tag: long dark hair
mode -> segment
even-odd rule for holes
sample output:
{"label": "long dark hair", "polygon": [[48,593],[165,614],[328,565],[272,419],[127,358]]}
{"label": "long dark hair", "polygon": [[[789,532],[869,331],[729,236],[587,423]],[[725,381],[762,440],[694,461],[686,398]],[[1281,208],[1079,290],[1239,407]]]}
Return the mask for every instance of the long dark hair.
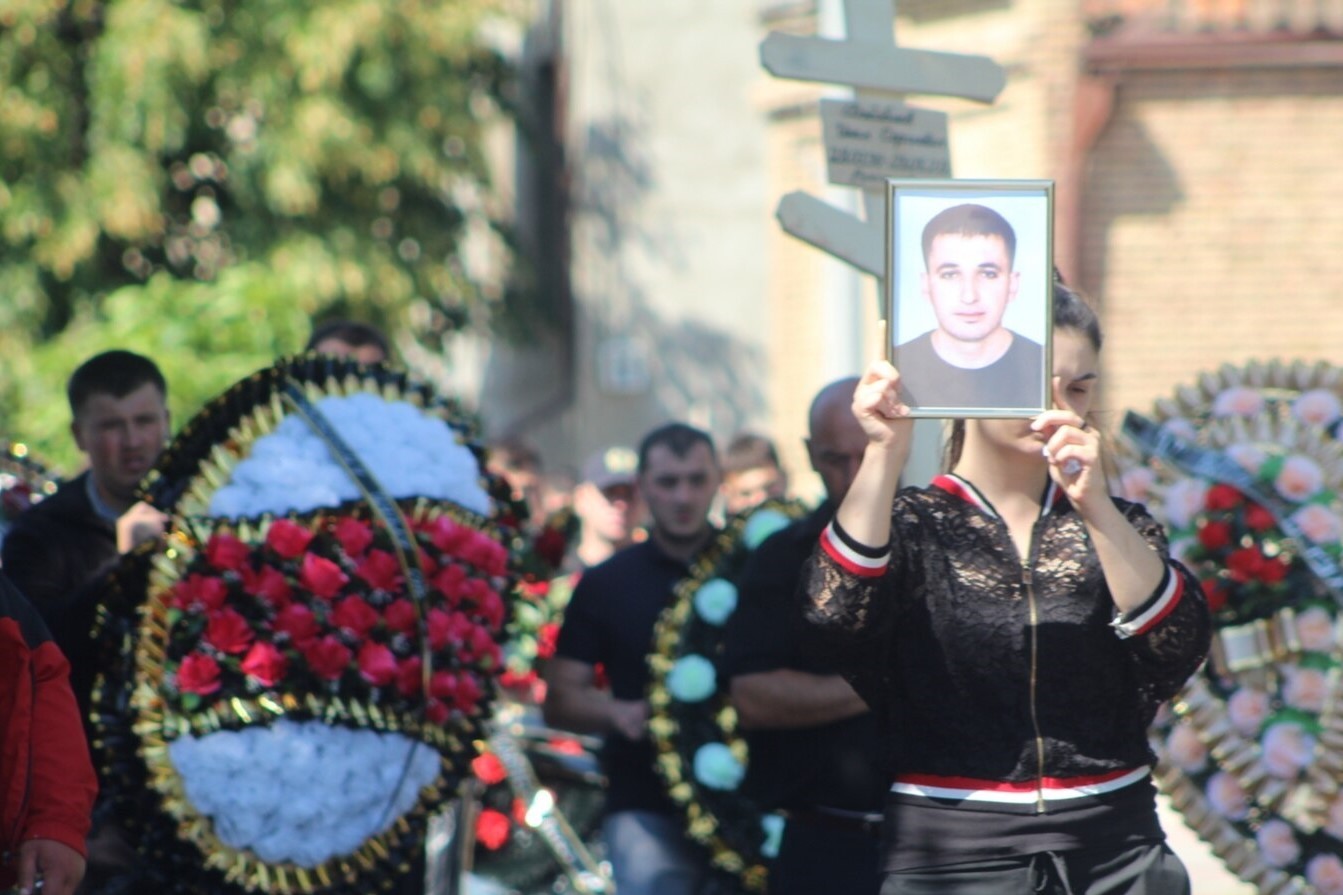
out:
{"label": "long dark hair", "polygon": [[[1085,335],[1098,354],[1104,342],[1098,314],[1086,299],[1078,292],[1065,284],[1056,272],[1053,287],[1052,325],[1056,329],[1069,329]],[[965,430],[965,419],[953,420],[944,450],[942,467],[945,472],[953,469],[959,460],[964,446]]]}

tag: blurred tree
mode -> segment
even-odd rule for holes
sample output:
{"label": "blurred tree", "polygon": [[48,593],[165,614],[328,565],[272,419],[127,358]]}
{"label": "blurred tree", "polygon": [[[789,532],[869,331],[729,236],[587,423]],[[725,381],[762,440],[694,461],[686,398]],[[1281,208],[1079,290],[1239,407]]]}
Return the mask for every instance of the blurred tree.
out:
{"label": "blurred tree", "polygon": [[89,353],[116,344],[155,356],[184,400],[204,398],[280,353],[300,348],[312,317],[338,311],[425,338],[492,319],[508,290],[481,282],[475,258],[508,252],[492,210],[482,132],[511,103],[512,71],[500,54],[480,40],[482,24],[502,14],[499,0],[0,0],[0,311],[0,347],[8,361],[0,371],[0,436],[46,444],[52,412],[64,422],[69,411],[48,406],[74,365]]}

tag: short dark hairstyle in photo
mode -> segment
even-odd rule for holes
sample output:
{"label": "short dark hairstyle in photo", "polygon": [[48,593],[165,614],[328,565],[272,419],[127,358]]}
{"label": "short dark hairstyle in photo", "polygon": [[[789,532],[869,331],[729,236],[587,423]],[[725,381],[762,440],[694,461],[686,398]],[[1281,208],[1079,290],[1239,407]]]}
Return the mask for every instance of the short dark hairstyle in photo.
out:
{"label": "short dark hairstyle in photo", "polygon": [[966,203],[947,208],[934,215],[925,225],[922,236],[922,248],[925,265],[930,256],[933,242],[938,236],[955,235],[968,237],[995,236],[1003,240],[1009,263],[1015,262],[1016,234],[1009,222],[999,213],[985,206],[973,203]]}
{"label": "short dark hairstyle in photo", "polygon": [[356,348],[371,346],[380,349],[384,357],[391,358],[390,344],[384,333],[378,328],[362,321],[343,319],[337,319],[324,322],[314,328],[305,347],[305,351],[313,351],[319,343],[331,339],[336,339]]}
{"label": "short dark hairstyle in photo", "polygon": [[122,349],[114,349],[99,354],[87,360],[74,371],[67,382],[67,397],[72,414],[77,415],[86,402],[94,395],[104,394],[120,399],[148,384],[154,385],[166,401],[167,395],[166,380],[155,363],[147,357]]}
{"label": "short dark hairstyle in photo", "polygon": [[652,448],[659,446],[666,446],[676,458],[685,457],[696,444],[704,443],[716,458],[713,442],[710,436],[704,431],[684,423],[674,422],[667,423],[652,430],[643,437],[638,449],[638,470],[641,475],[647,468],[648,455]]}

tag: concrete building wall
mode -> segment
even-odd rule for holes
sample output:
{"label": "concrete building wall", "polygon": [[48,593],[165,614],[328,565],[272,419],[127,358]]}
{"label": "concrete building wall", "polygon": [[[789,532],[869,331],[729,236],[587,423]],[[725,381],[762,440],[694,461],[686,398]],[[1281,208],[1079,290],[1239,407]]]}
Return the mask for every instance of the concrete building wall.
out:
{"label": "concrete building wall", "polygon": [[[531,392],[550,396],[515,428],[541,447],[548,467],[575,466],[594,448],[614,442],[633,443],[648,429],[671,418],[693,422],[724,441],[742,427],[763,425],[767,368],[765,350],[770,317],[765,297],[766,191],[764,122],[750,90],[759,77],[755,46],[759,42],[754,4],[743,0],[687,0],[669,5],[615,0],[574,0],[563,4],[564,130],[570,198],[571,283],[575,309],[570,369],[556,370],[553,359],[528,370],[525,350],[509,361],[515,373],[500,389],[499,403],[514,407]],[[556,378],[568,375],[568,388],[556,389]]]}

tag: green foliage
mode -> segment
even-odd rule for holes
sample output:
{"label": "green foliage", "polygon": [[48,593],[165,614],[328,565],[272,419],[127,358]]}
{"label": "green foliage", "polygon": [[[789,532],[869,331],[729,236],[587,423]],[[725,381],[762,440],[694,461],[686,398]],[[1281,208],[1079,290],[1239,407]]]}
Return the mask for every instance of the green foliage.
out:
{"label": "green foliage", "polygon": [[402,0],[0,0],[0,320],[2,437],[27,440],[63,459],[69,455],[51,433],[64,429],[69,413],[52,399],[75,364],[97,348],[121,345],[153,356],[166,369],[179,413],[282,351],[301,347],[311,317],[332,309],[428,337],[471,320],[489,319],[490,304],[467,278],[461,249],[468,230],[491,229],[482,205],[489,188],[481,132],[511,87],[509,66],[476,38],[483,20],[499,13],[499,0],[420,2]]}

